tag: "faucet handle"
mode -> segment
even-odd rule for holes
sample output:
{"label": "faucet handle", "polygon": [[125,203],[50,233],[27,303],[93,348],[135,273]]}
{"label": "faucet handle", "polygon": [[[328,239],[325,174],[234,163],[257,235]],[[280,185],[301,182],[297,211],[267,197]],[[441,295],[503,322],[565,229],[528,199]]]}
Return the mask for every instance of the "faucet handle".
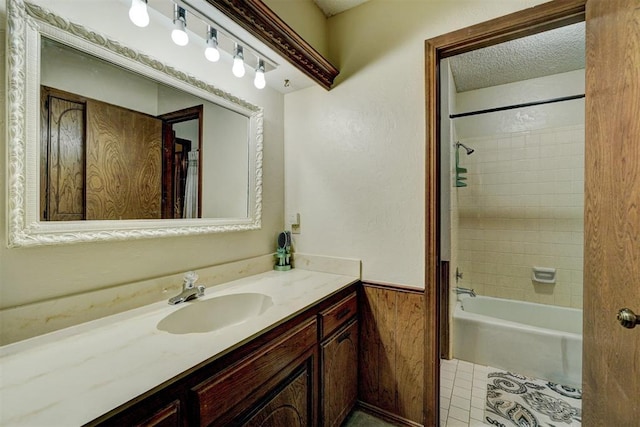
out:
{"label": "faucet handle", "polygon": [[197,286],[197,297],[201,297],[204,296],[205,288],[205,286],[204,285],[201,285]]}
{"label": "faucet handle", "polygon": [[199,278],[198,274],[193,271],[190,271],[186,273],[185,272],[183,286],[185,288],[193,288],[195,283],[198,279]]}

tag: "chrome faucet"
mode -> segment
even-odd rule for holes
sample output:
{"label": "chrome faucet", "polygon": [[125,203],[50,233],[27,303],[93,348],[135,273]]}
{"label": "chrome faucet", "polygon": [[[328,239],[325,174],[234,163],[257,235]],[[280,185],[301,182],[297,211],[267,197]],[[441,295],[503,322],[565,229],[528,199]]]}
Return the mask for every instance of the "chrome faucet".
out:
{"label": "chrome faucet", "polygon": [[173,305],[177,304],[193,299],[204,296],[205,286],[201,285],[196,286],[195,283],[198,279],[198,276],[195,272],[191,271],[184,275],[182,291],[179,295],[173,297],[168,300],[168,303]]}
{"label": "chrome faucet", "polygon": [[466,294],[471,296],[472,297],[476,297],[476,294],[474,290],[472,289],[460,287],[455,287],[454,289],[457,295],[458,294]]}

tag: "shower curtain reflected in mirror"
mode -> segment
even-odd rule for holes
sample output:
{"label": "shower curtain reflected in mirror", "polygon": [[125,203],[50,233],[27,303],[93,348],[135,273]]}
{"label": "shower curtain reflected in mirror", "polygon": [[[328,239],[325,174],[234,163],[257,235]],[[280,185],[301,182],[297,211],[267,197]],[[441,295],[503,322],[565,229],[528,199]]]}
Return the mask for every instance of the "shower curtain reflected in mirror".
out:
{"label": "shower curtain reflected in mirror", "polygon": [[183,218],[198,218],[198,161],[199,153],[197,150],[189,151],[188,158],[188,162],[186,186],[184,202]]}

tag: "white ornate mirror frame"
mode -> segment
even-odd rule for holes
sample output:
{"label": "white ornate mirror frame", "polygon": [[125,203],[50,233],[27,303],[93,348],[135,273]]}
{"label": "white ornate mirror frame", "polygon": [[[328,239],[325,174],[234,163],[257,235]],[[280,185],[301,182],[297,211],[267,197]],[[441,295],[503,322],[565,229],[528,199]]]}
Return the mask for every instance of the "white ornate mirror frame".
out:
{"label": "white ornate mirror frame", "polygon": [[[263,109],[247,102],[106,37],[69,21],[42,8],[22,0],[11,0],[7,6],[7,112],[7,130],[8,154],[7,159],[8,247],[20,247],[85,242],[123,240],[251,230],[261,228],[262,201]],[[38,205],[39,201],[39,141],[40,45],[41,35],[108,61],[213,102],[249,117],[249,164],[256,168],[249,168],[249,216],[245,218],[226,218],[76,221],[60,222],[40,221]]]}

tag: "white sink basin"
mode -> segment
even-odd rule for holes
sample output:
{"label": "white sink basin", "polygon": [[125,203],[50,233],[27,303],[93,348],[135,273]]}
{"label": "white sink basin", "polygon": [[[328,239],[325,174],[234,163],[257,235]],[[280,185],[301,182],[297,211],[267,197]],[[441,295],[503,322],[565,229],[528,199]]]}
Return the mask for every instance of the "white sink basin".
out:
{"label": "white sink basin", "polygon": [[196,300],[188,302],[186,306],[170,314],[158,323],[157,329],[175,334],[202,333],[210,332],[241,323],[261,315],[273,304],[272,298],[268,295],[257,293],[239,293],[210,298],[205,300]]}

